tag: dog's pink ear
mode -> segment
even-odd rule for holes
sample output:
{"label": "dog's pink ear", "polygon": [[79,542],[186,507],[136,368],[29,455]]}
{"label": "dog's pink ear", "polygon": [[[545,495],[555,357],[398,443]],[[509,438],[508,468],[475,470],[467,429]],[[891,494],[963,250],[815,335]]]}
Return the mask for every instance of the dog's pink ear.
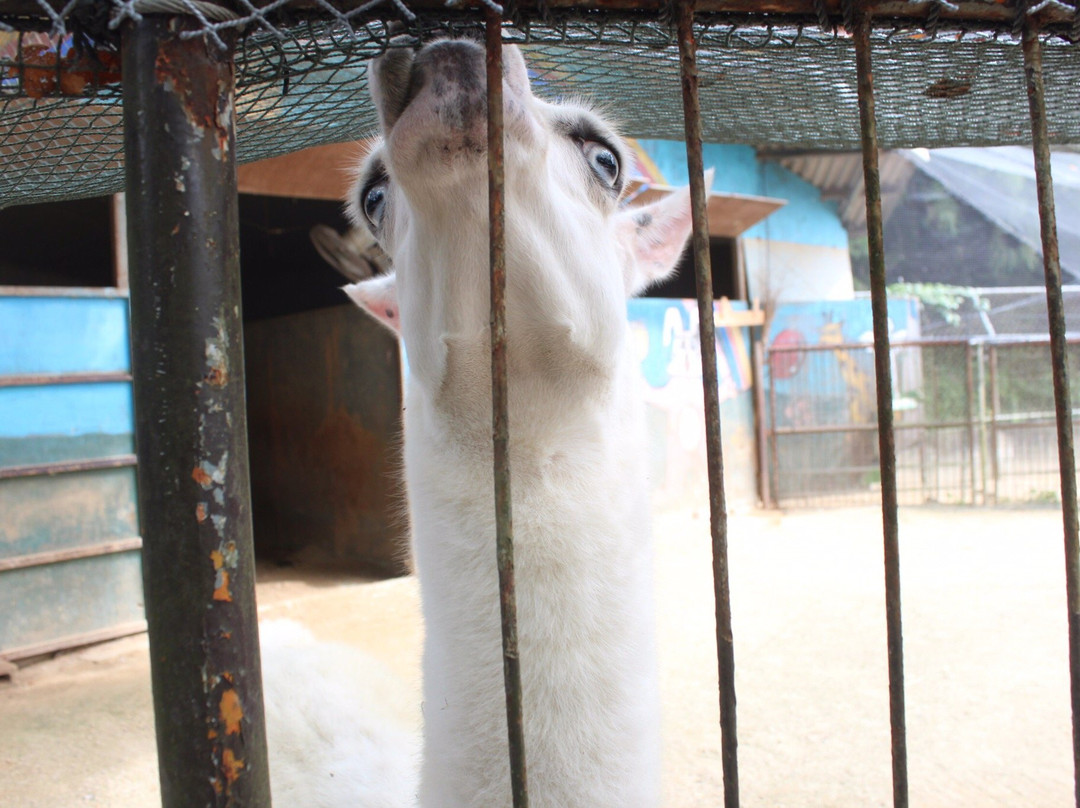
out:
{"label": "dog's pink ear", "polygon": [[[692,231],[692,219],[689,187],[683,187],[648,205],[628,208],[618,214],[617,226],[620,239],[626,249],[626,265],[624,269],[624,278],[628,297],[639,294],[649,287],[666,279],[675,271]],[[705,175],[706,190],[712,183],[713,169],[709,169]]]}
{"label": "dog's pink ear", "polygon": [[350,299],[379,322],[399,336],[401,331],[399,306],[396,295],[396,275],[390,274],[375,277],[341,287]]}

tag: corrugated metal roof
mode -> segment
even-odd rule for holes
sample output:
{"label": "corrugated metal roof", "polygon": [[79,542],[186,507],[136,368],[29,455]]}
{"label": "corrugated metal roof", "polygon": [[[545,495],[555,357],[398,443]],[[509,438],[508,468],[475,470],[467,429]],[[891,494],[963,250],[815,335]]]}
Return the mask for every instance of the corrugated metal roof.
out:
{"label": "corrugated metal roof", "polygon": [[[839,215],[845,226],[850,229],[866,227],[862,157],[859,152],[809,152],[794,154],[771,153],[764,151],[758,155],[763,159],[774,159],[781,165],[820,189],[823,199],[836,202]],[[881,181],[883,214],[886,218],[900,200],[915,169],[899,152],[883,152],[879,160],[879,170]]]}

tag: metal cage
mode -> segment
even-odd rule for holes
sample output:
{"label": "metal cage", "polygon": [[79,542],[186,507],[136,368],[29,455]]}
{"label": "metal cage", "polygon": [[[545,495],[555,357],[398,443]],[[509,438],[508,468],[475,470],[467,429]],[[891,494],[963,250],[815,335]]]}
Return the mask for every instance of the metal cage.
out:
{"label": "metal cage", "polygon": [[[547,23],[554,14],[602,27],[605,19],[645,21],[677,42],[685,139],[690,170],[707,438],[725,805],[739,806],[734,655],[728,580],[727,539],[712,296],[702,159],[701,54],[708,46],[696,24],[706,13],[800,33],[842,31],[855,62],[870,257],[885,574],[894,806],[908,805],[895,432],[886,299],[872,36],[900,25],[931,32],[963,26],[1018,39],[1029,106],[1041,221],[1063,514],[1077,806],[1080,799],[1080,549],[1065,325],[1053,198],[1043,57],[1046,37],[1068,38],[1080,34],[1080,5],[1064,2],[780,0],[765,3],[736,0],[552,0],[448,9],[436,0],[364,4],[318,0],[279,0],[259,10],[244,0],[226,7],[195,1],[118,0],[95,3],[0,0],[0,19],[9,29],[94,24],[94,12],[105,12],[121,41],[123,116],[139,460],[146,596],[163,801],[170,808],[197,805],[270,805],[256,625],[239,304],[235,158],[234,60],[239,16],[266,27],[269,13],[292,2],[300,19],[379,28],[376,48],[389,46],[390,17],[410,24],[483,26],[486,36],[488,81],[492,356],[497,534],[503,625],[504,671],[515,808],[529,804],[516,636],[505,356],[501,64],[504,21]],[[1076,66],[1080,52],[1070,44],[1066,59]],[[101,116],[118,114],[112,97]],[[961,93],[964,88],[941,86],[937,91]],[[180,193],[159,193],[168,184]]]}

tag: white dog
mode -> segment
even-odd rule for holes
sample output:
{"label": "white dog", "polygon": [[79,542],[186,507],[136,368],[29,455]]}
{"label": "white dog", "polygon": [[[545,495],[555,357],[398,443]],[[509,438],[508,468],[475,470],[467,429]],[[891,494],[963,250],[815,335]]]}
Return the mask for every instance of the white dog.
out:
{"label": "white dog", "polygon": [[[631,159],[623,143],[603,118],[581,105],[548,103],[533,96],[520,51],[504,47],[507,315],[512,481],[519,635],[530,802],[536,808],[654,808],[659,804],[660,732],[645,438],[637,368],[626,315],[627,298],[673,271],[690,232],[689,195],[683,191],[645,208],[619,209]],[[384,138],[363,164],[350,206],[355,222],[371,229],[396,271],[345,287],[352,299],[403,337],[409,363],[405,400],[405,480],[426,631],[423,664],[424,733],[419,795],[422,808],[507,808],[511,804],[496,562],[491,426],[485,63],[482,47],[467,41],[440,41],[417,51],[395,50],[373,62],[368,75]],[[376,805],[357,794],[352,805]]]}

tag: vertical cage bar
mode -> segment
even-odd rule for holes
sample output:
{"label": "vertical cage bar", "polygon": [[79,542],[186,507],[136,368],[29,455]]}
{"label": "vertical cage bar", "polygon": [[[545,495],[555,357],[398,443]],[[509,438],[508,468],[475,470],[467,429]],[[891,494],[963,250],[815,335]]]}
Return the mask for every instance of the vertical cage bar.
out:
{"label": "vertical cage bar", "polygon": [[774,502],[769,476],[768,429],[766,425],[766,410],[764,380],[764,334],[751,341],[752,351],[752,370],[755,431],[756,431],[756,455],[758,471],[758,488],[763,507],[772,509]]}
{"label": "vertical cage bar", "polygon": [[989,441],[989,451],[992,479],[991,495],[993,504],[998,504],[1000,491],[1000,464],[998,447],[999,443],[997,422],[1000,409],[1000,395],[998,383],[998,348],[992,344],[988,347],[989,355],[989,377],[990,417],[989,428],[990,432]]}
{"label": "vertical cage bar", "polygon": [[854,35],[861,131],[873,320],[883,525],[893,787],[894,808],[906,808],[908,801],[907,757],[899,560],[899,533],[891,370],[880,183],[871,55],[871,19],[867,11],[857,13]]}
{"label": "vertical cage bar", "polygon": [[509,412],[505,312],[506,269],[504,228],[505,222],[504,198],[502,24],[500,15],[488,8],[486,22],[486,47],[488,134],[490,286],[494,471],[496,522],[496,548],[500,590],[504,681],[506,702],[513,808],[527,808],[528,798],[523,722],[522,695],[518,647],[514,568],[509,441]]}
{"label": "vertical cage bar", "polygon": [[985,345],[980,341],[976,348],[977,371],[976,382],[978,421],[978,448],[979,460],[978,464],[982,505],[987,503],[989,498],[989,488],[987,462],[988,445],[987,424],[987,404],[986,400],[987,376],[986,364],[987,360]]}
{"label": "vertical cage bar", "polygon": [[696,276],[704,398],[715,600],[725,808],[737,808],[739,804],[737,752],[735,675],[729,587],[726,508],[723,484],[723,467],[714,311],[702,149],[702,132],[693,23],[694,2],[687,0],[676,5],[685,129],[693,223],[692,247]]}
{"label": "vertical cage bar", "polygon": [[773,500],[779,507],[782,494],[779,452],[779,436],[777,432],[777,405],[775,381],[772,365],[773,354],[771,350],[766,350],[765,364],[768,369],[769,387],[768,393],[769,403],[769,418],[770,434],[769,453],[771,465],[770,471],[773,496]]}
{"label": "vertical cage bar", "polygon": [[270,800],[255,600],[241,320],[232,51],[222,52],[203,37],[183,38],[181,34],[199,29],[196,20],[147,15],[125,28],[123,40],[123,96],[135,410],[145,593],[162,800],[166,808],[201,806],[269,807]]}
{"label": "vertical cage bar", "polygon": [[1071,404],[1068,384],[1066,326],[1062,292],[1062,282],[1052,181],[1048,130],[1045,105],[1041,44],[1037,30],[1029,19],[1024,29],[1023,40],[1025,75],[1032,125],[1033,147],[1045,275],[1057,433],[1065,550],[1074,762],[1074,800],[1080,807],[1080,532],[1077,510],[1077,489]]}
{"label": "vertical cage bar", "polygon": [[[976,443],[974,394],[975,396],[974,363],[974,351],[973,344],[969,341],[965,346],[965,382],[966,412],[968,439],[968,461],[970,476],[971,504],[976,504],[976,462],[975,449]],[[963,472],[961,478],[961,489],[963,486]]]}

